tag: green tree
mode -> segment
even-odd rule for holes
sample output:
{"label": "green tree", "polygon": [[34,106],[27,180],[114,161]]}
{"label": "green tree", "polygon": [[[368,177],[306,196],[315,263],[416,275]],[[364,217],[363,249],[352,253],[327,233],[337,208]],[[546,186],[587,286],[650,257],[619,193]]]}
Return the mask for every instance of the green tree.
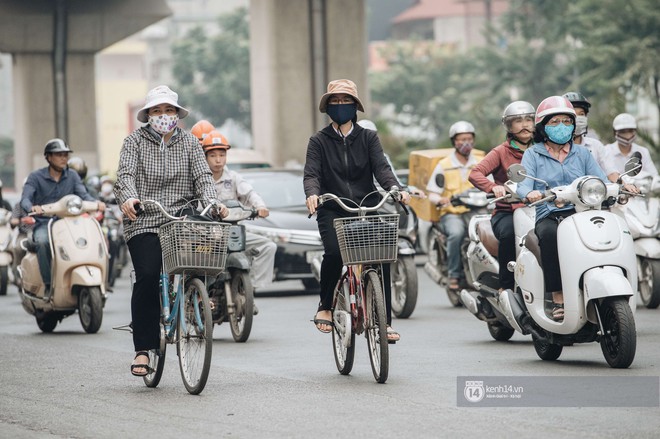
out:
{"label": "green tree", "polygon": [[175,43],[172,48],[174,62],[173,73],[182,101],[191,107],[199,118],[205,118],[217,125],[221,125],[228,119],[232,119],[249,131],[251,124],[250,99],[249,50],[249,35],[248,14],[246,8],[239,8],[235,11],[218,17],[219,33],[210,37],[201,26],[189,31],[186,37]]}

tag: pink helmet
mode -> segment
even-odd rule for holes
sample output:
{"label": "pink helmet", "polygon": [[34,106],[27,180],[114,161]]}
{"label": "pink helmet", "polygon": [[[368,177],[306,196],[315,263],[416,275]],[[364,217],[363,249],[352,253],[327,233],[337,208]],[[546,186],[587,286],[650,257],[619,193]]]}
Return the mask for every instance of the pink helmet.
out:
{"label": "pink helmet", "polygon": [[550,96],[542,101],[536,109],[535,121],[535,125],[541,124],[546,117],[558,114],[566,114],[572,116],[574,120],[576,116],[574,108],[570,101],[566,98],[562,96]]}

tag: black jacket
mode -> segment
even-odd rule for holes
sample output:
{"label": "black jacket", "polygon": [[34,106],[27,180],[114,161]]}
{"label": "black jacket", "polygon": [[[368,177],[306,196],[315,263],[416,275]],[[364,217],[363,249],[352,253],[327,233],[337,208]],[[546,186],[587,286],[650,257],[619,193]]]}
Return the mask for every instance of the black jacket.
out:
{"label": "black jacket", "polygon": [[[303,183],[306,197],[313,195],[320,195],[328,192],[360,203],[367,194],[376,190],[374,183],[374,177],[382,187],[388,190],[399,183],[386,159],[378,137],[375,131],[365,129],[354,123],[353,131],[345,138],[341,136],[329,125],[311,137],[307,149]],[[364,206],[373,206],[380,200],[380,196],[376,193],[363,203]]]}

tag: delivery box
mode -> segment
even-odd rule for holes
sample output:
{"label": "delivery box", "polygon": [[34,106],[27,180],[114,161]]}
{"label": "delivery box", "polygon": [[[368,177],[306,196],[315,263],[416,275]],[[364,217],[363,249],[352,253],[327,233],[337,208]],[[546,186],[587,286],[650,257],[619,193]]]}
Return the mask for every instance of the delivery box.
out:
{"label": "delivery box", "polygon": [[[409,177],[408,184],[426,192],[426,187],[431,176],[436,166],[439,161],[455,151],[455,148],[442,148],[440,149],[420,150],[411,152],[409,159]],[[412,197],[410,203],[411,208],[414,210],[418,217],[424,220],[434,222],[439,220],[439,209],[427,199],[421,199],[416,197]],[[483,151],[474,149],[472,154],[480,158],[484,155]]]}

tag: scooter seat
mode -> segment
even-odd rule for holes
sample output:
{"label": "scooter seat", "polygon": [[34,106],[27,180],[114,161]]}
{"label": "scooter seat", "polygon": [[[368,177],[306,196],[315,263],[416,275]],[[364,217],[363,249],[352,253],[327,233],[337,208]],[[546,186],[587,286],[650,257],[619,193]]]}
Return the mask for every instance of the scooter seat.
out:
{"label": "scooter seat", "polygon": [[480,240],[483,244],[486,249],[490,254],[496,258],[498,257],[498,251],[499,241],[494,235],[490,221],[479,221],[476,225],[477,233]]}
{"label": "scooter seat", "polygon": [[534,228],[527,233],[523,239],[523,244],[536,258],[540,266],[542,266],[541,252],[539,243],[537,235],[535,233]]}

